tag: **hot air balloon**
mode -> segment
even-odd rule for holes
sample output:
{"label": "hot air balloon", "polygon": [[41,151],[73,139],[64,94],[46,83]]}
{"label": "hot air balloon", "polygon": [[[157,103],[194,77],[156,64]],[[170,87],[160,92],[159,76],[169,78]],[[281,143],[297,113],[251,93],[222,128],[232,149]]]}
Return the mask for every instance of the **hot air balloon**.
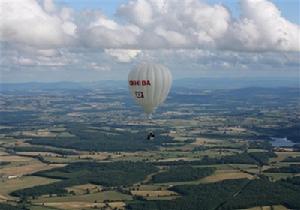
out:
{"label": "hot air balloon", "polygon": [[147,115],[148,119],[152,119],[152,114],[158,106],[164,102],[170,90],[172,82],[172,76],[168,68],[164,67],[163,65],[150,63],[142,63],[130,72],[128,76],[128,80],[129,88],[134,98],[138,104],[142,107],[144,111]]}

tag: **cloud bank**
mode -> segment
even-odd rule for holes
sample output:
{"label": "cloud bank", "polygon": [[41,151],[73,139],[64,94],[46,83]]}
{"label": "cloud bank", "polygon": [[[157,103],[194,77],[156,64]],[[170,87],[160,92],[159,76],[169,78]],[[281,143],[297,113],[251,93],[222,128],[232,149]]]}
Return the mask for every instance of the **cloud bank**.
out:
{"label": "cloud bank", "polygon": [[[0,4],[0,45],[2,57],[0,61],[1,70],[6,71],[14,66],[46,66],[56,69],[60,66],[79,66],[89,69],[107,72],[114,68],[112,62],[127,63],[135,60],[154,60],[159,62],[176,63],[180,62],[184,64],[191,63],[201,69],[216,68],[228,69],[233,68],[248,68],[251,64],[260,63],[257,68],[264,67],[272,68],[275,63],[277,68],[289,65],[296,69],[299,65],[300,39],[300,26],[284,18],[279,9],[269,0],[240,0],[240,18],[234,18],[226,6],[219,4],[210,5],[203,0],[130,0],[117,8],[114,17],[108,17],[99,10],[89,10],[75,11],[71,8],[64,5],[56,4],[51,0],[2,0]],[[161,56],[167,56],[165,61],[160,59]],[[293,61],[289,62],[292,56]]]}
{"label": "cloud bank", "polygon": [[127,3],[120,6],[117,10],[115,19],[109,18],[99,12],[83,12],[77,15],[69,8],[59,8],[50,0],[44,0],[41,4],[34,0],[5,0],[1,1],[0,28],[1,33],[0,40],[4,42],[15,43],[43,49],[47,48],[62,47],[71,45],[97,48],[132,49],[187,49],[191,48],[210,49],[223,49],[237,51],[300,51],[299,39],[300,33],[300,27],[283,18],[278,8],[268,0],[244,0],[240,1],[241,17],[237,20],[233,18],[227,8],[220,4],[210,5],[200,0],[131,0]]}

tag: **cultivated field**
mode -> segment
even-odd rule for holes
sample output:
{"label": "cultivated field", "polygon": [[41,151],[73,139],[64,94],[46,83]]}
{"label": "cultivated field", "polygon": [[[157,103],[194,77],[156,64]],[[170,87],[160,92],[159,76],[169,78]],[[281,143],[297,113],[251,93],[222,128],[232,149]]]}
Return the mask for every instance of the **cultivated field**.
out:
{"label": "cultivated field", "polygon": [[60,180],[46,178],[42,177],[32,176],[26,176],[22,177],[11,179],[2,180],[0,183],[0,199],[5,200],[17,199],[9,195],[9,193],[14,191],[17,190],[34,186],[47,184],[59,181]]}

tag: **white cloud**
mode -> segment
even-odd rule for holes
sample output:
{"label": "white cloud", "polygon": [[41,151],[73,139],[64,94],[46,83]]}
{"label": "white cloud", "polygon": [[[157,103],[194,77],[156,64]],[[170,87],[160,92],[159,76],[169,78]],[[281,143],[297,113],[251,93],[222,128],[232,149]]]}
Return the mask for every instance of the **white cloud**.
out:
{"label": "white cloud", "polygon": [[100,12],[84,12],[81,19],[79,14],[74,12],[69,8],[60,8],[54,4],[52,0],[44,0],[42,6],[35,0],[3,0],[1,4],[0,23],[1,41],[5,42],[22,44],[44,49],[63,47],[67,46],[71,43],[81,46],[97,48],[134,49],[162,49],[166,48],[185,49],[191,48],[208,49],[222,49],[244,51],[299,51],[300,26],[290,22],[283,17],[278,9],[272,2],[265,0],[241,0],[241,17],[237,20],[233,19],[228,9],[219,4],[211,5],[199,0],[131,0],[118,8],[116,19],[109,18]]}
{"label": "white cloud", "polygon": [[55,12],[56,8],[56,7],[53,1],[51,0],[44,0],[43,5],[44,10],[49,13]]}
{"label": "white cloud", "polygon": [[241,0],[241,16],[237,19],[233,18],[228,9],[220,4],[209,5],[203,0],[131,0],[121,6],[117,9],[115,18],[106,16],[99,10],[90,10],[76,11],[57,4],[51,0],[1,0],[0,5],[0,45],[1,49],[0,64],[1,71],[7,71],[7,69],[33,69],[32,66],[60,69],[94,70],[98,72],[107,72],[111,73],[120,69],[127,69],[132,62],[149,60],[166,64],[171,68],[182,72],[193,71],[216,71],[220,69],[263,69],[289,69],[294,70],[299,69],[300,33],[299,25],[293,23],[284,18],[278,9],[271,1],[263,0]]}
{"label": "white cloud", "polygon": [[146,0],[133,0],[128,3],[120,7],[117,13],[123,19],[127,20],[127,24],[134,24],[138,26],[141,32],[138,37],[138,44],[132,47],[141,48],[184,48],[207,47],[215,47],[215,40],[220,37],[226,32],[230,15],[227,9],[219,5],[211,6],[197,0],[174,0],[170,1]]}
{"label": "white cloud", "polygon": [[149,1],[145,0],[140,0],[132,1],[132,0],[125,4],[121,5],[118,11],[118,15],[125,17],[128,21],[138,26],[143,27],[147,26],[148,25],[153,21],[152,6]]}
{"label": "white cloud", "polygon": [[141,50],[125,49],[105,49],[104,51],[105,53],[110,55],[116,58],[119,62],[123,62],[126,63],[131,61],[138,56],[141,52]]}
{"label": "white cloud", "polygon": [[76,26],[72,22],[62,18],[58,15],[53,14],[55,7],[52,2],[48,0],[44,1],[44,5],[45,9],[34,0],[2,0],[0,4],[0,32],[1,30],[0,39],[3,42],[14,43],[32,46],[39,48],[59,47],[64,46],[71,41],[75,31]]}
{"label": "white cloud", "polygon": [[22,65],[34,65],[35,64],[33,60],[29,58],[26,58],[22,57],[18,59],[19,64]]}
{"label": "white cloud", "polygon": [[91,69],[95,71],[101,71],[99,72],[104,71],[110,71],[111,69],[111,67],[107,65],[102,65],[95,62],[93,62],[87,65],[88,70],[89,69]]}
{"label": "white cloud", "polygon": [[241,0],[241,17],[237,20],[231,17],[230,12],[223,6],[218,4],[210,5],[202,1],[196,0],[173,0],[169,1],[159,0],[131,0],[126,4],[122,5],[117,12],[118,16],[126,20],[126,24],[133,24],[139,27],[140,32],[136,37],[138,42],[131,47],[148,49],[163,48],[188,48],[221,49],[243,51],[300,51],[300,29],[299,25],[294,24],[285,19],[281,14],[279,10],[272,2],[265,0]]}
{"label": "white cloud", "polygon": [[[160,36],[161,37],[166,40],[167,43],[168,41],[168,46],[178,47],[187,45],[188,43],[188,41],[184,35],[178,32],[170,30],[167,30],[164,28],[157,27],[155,30],[156,35]],[[171,39],[169,38],[172,37]]]}
{"label": "white cloud", "polygon": [[300,29],[299,25],[294,24],[283,18],[278,8],[271,2],[264,0],[245,0],[241,2],[241,19],[232,23],[230,26],[226,36],[222,43],[225,48],[233,50],[258,51],[300,51]]}
{"label": "white cloud", "polygon": [[131,46],[136,46],[138,45],[137,41],[137,37],[140,33],[140,29],[136,26],[131,24],[125,25],[118,24],[116,21],[108,19],[108,18],[101,14],[96,14],[92,21],[88,25],[83,27],[79,29],[80,33],[81,39],[86,45],[90,47],[105,48],[127,48]]}

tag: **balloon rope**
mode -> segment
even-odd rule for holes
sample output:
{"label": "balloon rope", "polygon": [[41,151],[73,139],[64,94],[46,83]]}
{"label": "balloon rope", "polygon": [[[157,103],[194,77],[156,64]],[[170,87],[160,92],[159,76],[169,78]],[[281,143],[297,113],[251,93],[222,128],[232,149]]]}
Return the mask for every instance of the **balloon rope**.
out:
{"label": "balloon rope", "polygon": [[[154,124],[154,122],[152,118],[152,113],[148,114],[147,115],[147,121],[149,125],[149,127],[152,127]],[[153,134],[153,130],[151,128],[150,133],[151,134]]]}

